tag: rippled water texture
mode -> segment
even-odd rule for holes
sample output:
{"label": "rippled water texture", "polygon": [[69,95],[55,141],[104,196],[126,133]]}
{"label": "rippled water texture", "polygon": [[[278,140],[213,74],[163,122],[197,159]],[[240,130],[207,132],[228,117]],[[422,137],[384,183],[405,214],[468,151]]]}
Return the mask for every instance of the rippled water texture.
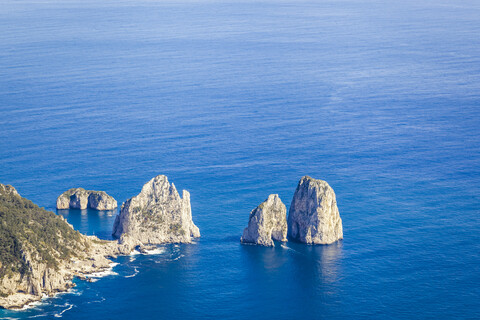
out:
{"label": "rippled water texture", "polygon": [[[22,195],[53,211],[57,195],[73,186],[106,191],[121,202],[138,193],[144,183],[157,174],[165,174],[178,188],[190,190],[194,220],[203,234],[195,245],[163,245],[154,254],[119,257],[110,273],[92,283],[79,282],[74,292],[64,294],[23,312],[0,311],[0,318],[131,319],[359,319],[363,318],[398,319],[480,318],[480,36],[480,4],[476,1],[227,1],[49,1],[0,1],[0,182],[14,185]],[[239,240],[251,210],[272,193],[278,193],[288,208],[298,180],[305,174],[327,180],[334,188],[343,222],[345,240],[330,246],[306,246],[291,242],[271,248],[240,245]],[[115,212],[75,211],[60,212],[80,231],[109,239]]]}

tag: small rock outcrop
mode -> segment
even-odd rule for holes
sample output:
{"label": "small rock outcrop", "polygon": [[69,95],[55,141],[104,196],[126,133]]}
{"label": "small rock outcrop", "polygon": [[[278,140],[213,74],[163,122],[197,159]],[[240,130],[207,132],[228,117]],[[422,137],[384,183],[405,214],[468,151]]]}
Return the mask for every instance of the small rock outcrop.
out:
{"label": "small rock outcrop", "polygon": [[129,199],[122,205],[120,214],[116,218],[113,228],[112,234],[116,237],[120,238],[120,243],[127,246],[133,246],[147,244],[176,243],[190,243],[194,237],[200,237],[200,233],[198,227],[193,223],[190,202],[190,194],[184,190],[181,198],[173,183],[170,184],[167,177],[163,175],[159,175],[145,184],[139,194]]}
{"label": "small rock outcrop", "polygon": [[90,208],[96,210],[114,210],[117,206],[117,202],[114,198],[103,191],[86,190],[82,188],[72,188],[61,194],[57,199],[57,209],[85,209]]}
{"label": "small rock outcrop", "polygon": [[335,194],[333,190],[326,181],[314,179],[308,176],[304,176],[300,181],[296,189],[291,205],[288,218],[288,234],[292,239],[309,244],[329,244],[343,238],[343,234],[342,221],[339,214]]}
{"label": "small rock outcrop", "polygon": [[268,198],[250,213],[248,225],[244,230],[241,240],[242,243],[252,243],[267,246],[274,246],[273,240],[280,241],[287,241],[287,230],[286,207],[277,194],[271,194]]}
{"label": "small rock outcrop", "polygon": [[92,191],[89,196],[88,199],[88,206],[93,209],[98,210],[113,210],[118,207],[117,206],[117,202],[114,198],[103,191]]}

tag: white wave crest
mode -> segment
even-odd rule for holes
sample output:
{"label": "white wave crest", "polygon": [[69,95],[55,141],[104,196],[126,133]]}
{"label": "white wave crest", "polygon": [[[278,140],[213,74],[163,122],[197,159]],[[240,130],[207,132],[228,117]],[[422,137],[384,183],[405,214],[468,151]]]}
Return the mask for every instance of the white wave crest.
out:
{"label": "white wave crest", "polygon": [[165,248],[154,248],[156,249],[146,250],[145,251],[144,255],[156,255],[161,254],[165,252]]}
{"label": "white wave crest", "polygon": [[134,273],[130,275],[125,276],[125,278],[129,278],[134,277],[139,273],[138,269],[135,267],[134,269]]}
{"label": "white wave crest", "polygon": [[185,256],[182,254],[181,253],[178,257],[171,259],[170,260],[170,261],[174,261],[178,260],[183,257]]}
{"label": "white wave crest", "polygon": [[133,250],[129,255],[129,256],[133,256],[141,254],[138,250]]}
{"label": "white wave crest", "polygon": [[63,310],[59,313],[54,315],[56,317],[62,317],[64,312],[65,312],[73,308],[74,305],[72,304],[68,304],[68,303],[64,305],[64,306],[68,307],[67,308]]}
{"label": "white wave crest", "polygon": [[120,263],[113,262],[109,264],[109,268],[105,270],[89,274],[89,276],[88,276],[91,280],[91,282],[95,282],[98,281],[99,278],[101,278],[112,275],[118,275],[118,273],[114,272],[113,269],[115,266],[119,264]]}

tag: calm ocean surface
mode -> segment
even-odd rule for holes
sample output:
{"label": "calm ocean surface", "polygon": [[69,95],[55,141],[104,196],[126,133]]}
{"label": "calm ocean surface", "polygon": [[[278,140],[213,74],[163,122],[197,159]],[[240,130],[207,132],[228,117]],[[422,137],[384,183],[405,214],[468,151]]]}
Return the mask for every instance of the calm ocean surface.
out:
{"label": "calm ocean surface", "polygon": [[[162,245],[156,254],[119,257],[112,273],[92,283],[80,282],[73,292],[46,300],[44,304],[22,311],[0,310],[0,318],[138,319],[480,319],[480,2],[476,1],[304,1],[186,1],[104,0],[26,1],[0,0],[0,183],[14,185],[22,195],[53,211],[57,195],[74,186],[107,191],[121,203],[139,192],[143,184],[156,175],[165,174],[180,189],[190,190],[194,221],[203,235],[194,245]],[[344,228],[344,240],[330,246],[308,246],[290,242],[273,248],[240,245],[239,240],[251,210],[272,193],[278,193],[288,209],[298,180],[305,174],[328,181],[335,190]],[[115,212],[73,211],[60,212],[81,232],[109,239]]]}

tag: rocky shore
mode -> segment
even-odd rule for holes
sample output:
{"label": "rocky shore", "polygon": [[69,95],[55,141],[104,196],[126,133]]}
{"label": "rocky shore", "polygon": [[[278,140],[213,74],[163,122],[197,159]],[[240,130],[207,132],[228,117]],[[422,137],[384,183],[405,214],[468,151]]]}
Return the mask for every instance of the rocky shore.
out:
{"label": "rocky shore", "polygon": [[[74,285],[72,281],[74,277],[89,280],[89,275],[111,269],[112,260],[119,255],[126,255],[137,249],[141,252],[148,252],[154,244],[169,243],[191,243],[193,238],[201,236],[199,230],[193,222],[190,204],[190,194],[183,190],[183,198],[179,195],[174,185],[169,183],[167,177],[161,175],[154,178],[144,185],[140,194],[128,200],[123,204],[121,212],[116,219],[112,233],[120,239],[116,241],[101,240],[96,237],[83,235],[77,231],[62,217],[37,206],[27,199],[21,197],[13,187],[0,184],[0,245],[4,250],[0,250],[0,307],[10,309],[21,308],[27,304],[40,300],[45,296],[52,296],[57,293],[66,291]],[[76,188],[66,192],[57,199],[57,208],[84,208],[88,205],[101,210],[112,207],[114,202],[103,192],[92,191]]]}
{"label": "rocky shore", "polygon": [[13,187],[0,184],[0,245],[2,249],[0,253],[0,307],[11,309],[19,308],[31,302],[38,301],[44,296],[51,296],[57,293],[66,291],[73,286],[73,277],[85,278],[90,274],[103,271],[110,268],[111,260],[120,254],[129,254],[128,249],[114,241],[105,241],[93,236],[85,236],[76,231],[64,218],[37,206],[27,199],[21,197]]}
{"label": "rocky shore", "polygon": [[35,261],[27,254],[23,257],[29,266],[28,274],[24,275],[16,273],[3,277],[0,282],[0,289],[3,294],[0,298],[0,307],[8,309],[19,309],[28,304],[36,301],[40,301],[44,296],[53,296],[58,293],[66,291],[74,286],[72,281],[74,277],[86,280],[92,274],[105,271],[111,268],[113,258],[120,254],[125,254],[120,251],[116,242],[112,241],[102,241],[95,237],[86,237],[87,249],[84,256],[78,256],[69,260],[64,261],[55,268],[52,268],[46,264]]}
{"label": "rocky shore", "polygon": [[[96,237],[79,234],[63,217],[39,207],[23,197],[11,186],[0,184],[0,307],[9,309],[20,308],[27,304],[69,289],[74,285],[72,281],[75,277],[88,280],[89,275],[111,269],[112,260],[119,255],[127,255],[136,249],[140,252],[147,252],[157,244],[170,243],[190,243],[201,234],[198,227],[193,223],[189,192],[184,190],[181,197],[174,184],[169,182],[166,176],[158,175],[146,183],[139,194],[125,201],[115,220],[112,232],[117,241],[100,240]],[[285,206],[277,194],[272,194],[250,213],[248,225],[244,230],[241,242],[274,247],[274,241],[287,241],[287,237],[292,240],[309,244],[329,244],[343,238],[343,229],[334,191],[327,182],[304,176],[299,182],[294,194],[287,219]],[[93,208],[99,210],[108,210],[117,206],[116,201],[103,191],[88,191],[81,188],[67,190],[57,198],[57,208]]]}

